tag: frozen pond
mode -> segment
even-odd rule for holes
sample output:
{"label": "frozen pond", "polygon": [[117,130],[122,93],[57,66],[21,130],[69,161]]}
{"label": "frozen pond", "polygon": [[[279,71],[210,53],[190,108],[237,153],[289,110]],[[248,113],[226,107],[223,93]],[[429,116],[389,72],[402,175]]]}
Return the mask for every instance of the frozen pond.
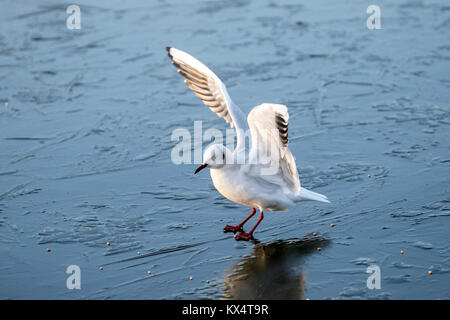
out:
{"label": "frozen pond", "polygon": [[[215,299],[219,298],[366,299],[450,299],[450,7],[447,1],[376,1],[381,9],[382,30],[369,30],[366,26],[368,1],[271,1],[105,1],[77,1],[81,9],[81,30],[69,30],[66,26],[66,6],[57,1],[4,1],[0,2],[0,299]],[[299,203],[287,212],[269,213],[254,234],[260,244],[238,242],[222,231],[225,224],[237,224],[249,214],[249,209],[229,202],[216,192],[206,171],[194,176],[195,165],[173,165],[170,156],[174,144],[170,136],[177,127],[193,131],[194,120],[203,120],[203,128],[227,129],[226,123],[207,109],[186,87],[167,57],[166,45],[183,49],[203,61],[226,82],[231,97],[246,112],[262,101],[287,104],[290,114],[290,148],[296,159],[302,186],[327,195],[332,203]],[[81,270],[81,290],[66,289],[66,267],[77,264]],[[366,285],[369,265],[380,266],[382,288],[369,290]]]}

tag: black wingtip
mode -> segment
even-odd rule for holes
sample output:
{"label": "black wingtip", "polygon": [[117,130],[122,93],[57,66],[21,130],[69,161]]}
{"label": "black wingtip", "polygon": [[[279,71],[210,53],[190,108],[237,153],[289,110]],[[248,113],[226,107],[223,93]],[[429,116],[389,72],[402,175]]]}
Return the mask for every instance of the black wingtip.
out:
{"label": "black wingtip", "polygon": [[168,55],[172,60],[173,57],[171,53],[170,54],[170,50],[173,48],[169,46],[167,46],[166,49],[168,53]]}

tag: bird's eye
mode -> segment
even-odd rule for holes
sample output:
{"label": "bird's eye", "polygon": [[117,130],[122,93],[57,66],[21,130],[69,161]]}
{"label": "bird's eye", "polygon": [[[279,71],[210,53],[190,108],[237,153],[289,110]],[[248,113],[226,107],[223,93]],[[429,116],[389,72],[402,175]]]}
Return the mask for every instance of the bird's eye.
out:
{"label": "bird's eye", "polygon": [[221,154],[223,155],[223,159],[225,162],[225,153]]}
{"label": "bird's eye", "polygon": [[216,159],[216,156],[214,154],[211,159],[213,161],[217,160]]}

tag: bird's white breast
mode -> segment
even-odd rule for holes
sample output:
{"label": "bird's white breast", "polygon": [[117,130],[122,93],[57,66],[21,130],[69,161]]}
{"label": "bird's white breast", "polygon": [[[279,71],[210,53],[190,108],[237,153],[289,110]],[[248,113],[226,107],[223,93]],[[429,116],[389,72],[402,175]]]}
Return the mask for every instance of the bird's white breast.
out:
{"label": "bird's white breast", "polygon": [[239,165],[235,166],[230,166],[219,169],[210,169],[211,178],[215,187],[219,193],[229,200],[239,204],[264,210],[273,211],[285,211],[293,202],[284,193],[281,188],[273,189],[273,185],[267,186],[263,186],[260,181],[255,181],[254,179],[247,176],[239,170]]}
{"label": "bird's white breast", "polygon": [[[239,172],[232,169],[227,170],[221,169],[210,169],[211,178],[215,187],[221,195],[234,202],[247,206],[254,206],[254,198],[245,182],[241,179],[239,179]],[[233,171],[233,174],[230,174],[230,171]]]}

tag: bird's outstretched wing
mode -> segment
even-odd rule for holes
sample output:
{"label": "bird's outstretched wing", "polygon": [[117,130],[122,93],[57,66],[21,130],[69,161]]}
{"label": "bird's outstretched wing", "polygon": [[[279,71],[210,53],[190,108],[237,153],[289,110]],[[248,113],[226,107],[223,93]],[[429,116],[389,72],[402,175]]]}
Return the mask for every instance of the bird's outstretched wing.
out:
{"label": "bird's outstretched wing", "polygon": [[244,115],[238,106],[233,102],[229,96],[225,86],[221,80],[206,66],[198,60],[187,53],[172,47],[166,47],[169,56],[172,60],[178,71],[184,78],[185,83],[196,95],[207,106],[220,117],[225,119],[231,126],[236,128],[237,134],[237,150],[245,147],[244,135],[248,127]]}
{"label": "bird's outstretched wing", "polygon": [[288,147],[288,124],[289,116],[287,106],[279,104],[264,104],[254,107],[250,112],[247,119],[251,134],[250,163],[259,164],[251,167],[250,174],[287,189],[297,195],[300,191],[300,183],[294,157],[291,153]]}

